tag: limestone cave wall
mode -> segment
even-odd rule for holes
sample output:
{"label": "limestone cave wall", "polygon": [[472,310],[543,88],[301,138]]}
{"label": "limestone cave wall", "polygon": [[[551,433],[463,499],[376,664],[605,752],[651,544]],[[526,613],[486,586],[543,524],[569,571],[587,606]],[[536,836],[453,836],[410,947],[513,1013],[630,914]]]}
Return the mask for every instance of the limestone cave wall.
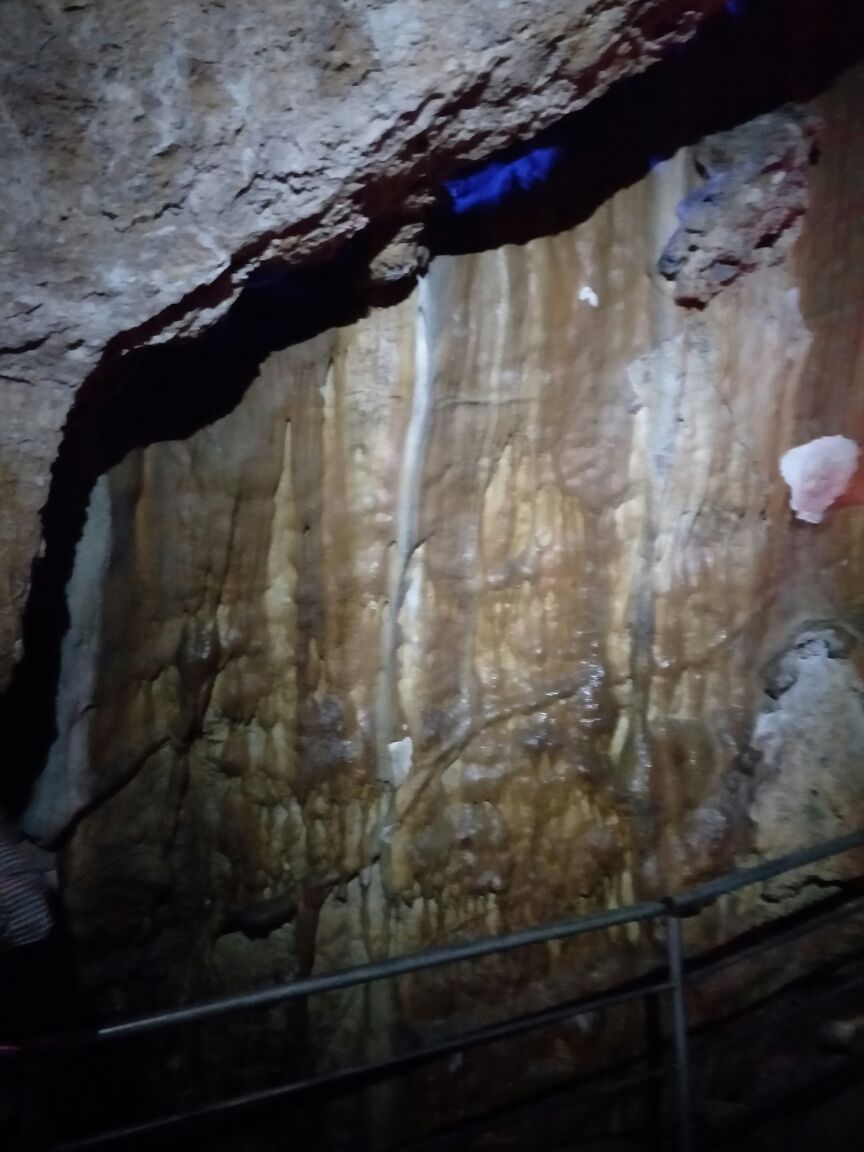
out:
{"label": "limestone cave wall", "polygon": [[[838,431],[864,442],[864,124],[864,71],[848,70],[818,99],[731,104],[702,138],[624,163],[602,138],[632,126],[633,102],[607,106],[585,151],[611,170],[578,205],[573,170],[559,187],[554,212],[542,187],[502,212],[415,229],[439,176],[572,111],[574,69],[592,77],[592,94],[609,83],[588,40],[547,114],[536,112],[555,84],[518,94],[532,55],[501,63],[503,95],[480,106],[488,118],[512,96],[520,110],[495,135],[476,125],[448,135],[449,105],[427,127],[431,169],[388,167],[387,154],[350,170],[311,223],[254,199],[220,215],[210,225],[225,242],[213,262],[185,251],[145,308],[133,292],[116,316],[94,304],[57,380],[36,360],[12,381],[0,479],[8,492],[7,670],[15,666],[1,719],[22,754],[3,779],[29,837],[57,850],[62,905],[81,993],[96,1015],[174,1003],[631,902],[862,824],[864,699],[859,668],[864,617],[864,520],[858,508],[834,512],[819,527],[792,522],[776,461],[790,444]],[[375,1055],[459,1021],[491,1019],[502,1003],[533,1005],[644,972],[659,956],[651,929],[632,929],[334,997],[272,1016],[272,1049],[301,1067]],[[843,877],[841,867],[725,903],[689,927],[691,944],[709,944],[785,910]],[[537,1050],[534,1071],[580,1063],[586,1040],[608,1054],[627,1044],[625,1023],[592,1019]],[[352,295],[357,268],[337,243],[365,233],[357,206],[367,196],[374,240],[361,243],[362,303]],[[1,353],[46,356],[69,332],[49,327]],[[754,988],[793,976],[802,957],[790,954],[753,969]],[[699,5],[670,5],[659,39],[684,39]],[[166,213],[127,223],[147,262],[167,266],[147,227]],[[623,72],[650,63],[649,37],[620,64]],[[334,258],[301,275],[285,263],[328,252]],[[385,293],[387,306],[365,308],[371,278]],[[27,588],[26,644],[12,657]],[[195,211],[214,208],[205,196],[168,213]],[[46,548],[28,578],[39,530]]]}
{"label": "limestone cave wall", "polygon": [[[181,1000],[630,902],[861,823],[864,714],[856,661],[864,555],[858,511],[836,512],[818,529],[791,521],[776,460],[788,444],[822,432],[864,430],[860,195],[864,74],[856,70],[803,113],[778,113],[779,125],[824,124],[818,163],[806,148],[806,204],[782,250],[717,293],[704,309],[683,307],[657,266],[677,226],[676,207],[703,183],[690,150],[681,151],[565,233],[477,254],[439,257],[404,301],[270,355],[234,410],[191,435],[132,451],[95,483],[68,590],[71,625],[63,643],[56,737],[24,823],[43,842],[61,841],[63,894],[85,987],[106,1010]],[[500,962],[495,973],[440,975],[343,1001],[319,1022],[327,1044],[351,1048],[501,1002],[502,990],[600,984],[641,970],[656,954],[650,933],[621,931],[608,938]],[[716,937],[772,910],[736,902],[698,930]]]}
{"label": "limestone cave wall", "polygon": [[0,603],[0,685],[5,687],[25,648],[20,627],[40,540],[50,469],[81,386],[114,370],[128,349],[206,327],[235,300],[252,271],[274,259],[296,264],[323,259],[352,238],[363,237],[373,251],[416,227],[437,185],[456,167],[531,136],[599,95],[617,80],[643,71],[723,5],[721,0],[514,0],[502,4],[377,0],[307,4],[304,0],[171,0],[5,0],[0,9],[0,145],[5,171],[0,198],[0,379],[3,391],[0,480],[3,599]]}

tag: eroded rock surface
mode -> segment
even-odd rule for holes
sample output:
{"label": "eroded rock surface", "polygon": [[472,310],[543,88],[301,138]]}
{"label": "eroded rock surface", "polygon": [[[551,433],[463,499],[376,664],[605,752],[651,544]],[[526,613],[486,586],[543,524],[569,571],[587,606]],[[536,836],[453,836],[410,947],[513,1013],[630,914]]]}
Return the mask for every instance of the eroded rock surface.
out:
{"label": "eroded rock surface", "polygon": [[[759,758],[751,815],[760,838],[789,852],[801,845],[803,827],[807,829],[806,841],[814,842],[840,835],[864,808],[864,777],[858,756],[864,744],[864,683],[861,678],[860,638],[825,621],[801,629],[790,648],[773,662],[766,680],[766,689],[775,702],[758,714],[751,743]],[[839,859],[820,869],[824,877],[826,868],[844,873],[849,862]]]}
{"label": "eroded rock surface", "polygon": [[814,157],[820,126],[817,117],[800,109],[792,107],[762,116],[736,129],[709,137],[693,150],[693,163],[705,182],[683,198],[678,209],[680,225],[666,246],[657,265],[662,275],[675,282],[675,297],[680,303],[703,306],[742,274],[783,260],[797,237],[796,227],[807,206],[807,169]]}
{"label": "eroded rock surface", "polygon": [[5,169],[0,202],[0,378],[4,419],[0,424],[0,591],[0,687],[6,683],[13,661],[49,474],[74,391],[101,361],[134,344],[205,326],[231,302],[252,268],[276,258],[299,262],[322,257],[357,234],[383,226],[385,239],[413,217],[412,200],[435,187],[450,169],[529,135],[593,98],[616,79],[641,69],[693,30],[699,19],[722,6],[722,0],[616,0],[605,3],[520,0],[490,5],[406,0],[340,4],[179,0],[167,6],[159,0],[6,0],[0,7],[0,147]]}
{"label": "eroded rock surface", "polygon": [[[853,213],[864,154],[857,115],[864,77],[856,72],[818,106],[843,143],[809,171],[811,205],[792,259],[742,278],[700,312],[681,309],[655,267],[688,177],[688,157],[673,158],[567,234],[479,255],[436,259],[414,293],[399,305],[271,356],[235,411],[189,437],[131,453],[96,484],[69,594],[72,625],[64,643],[58,738],[27,818],[31,833],[50,840],[65,830],[64,895],[88,989],[104,1008],[151,1004],[328,968],[632,901],[728,868],[754,848],[768,855],[858,819],[845,809],[848,777],[864,752],[854,660],[819,659],[826,701],[800,711],[814,746],[842,745],[825,769],[832,820],[815,825],[796,803],[780,820],[767,775],[754,795],[752,771],[738,770],[766,701],[760,669],[783,645],[795,620],[832,620],[855,633],[864,568],[860,523],[850,509],[817,528],[793,523],[775,462],[787,444],[835,428],[864,428],[857,335],[864,312],[856,252],[862,222],[839,234],[837,213]],[[325,1059],[382,1051],[401,1028],[416,1034],[492,1012],[504,994],[537,1004],[552,988],[576,991],[637,972],[657,957],[650,931],[621,932],[555,948],[316,1004],[308,1022]],[[757,903],[719,912],[704,931],[719,935],[766,914]],[[772,762],[779,781],[804,772],[792,735]],[[585,1037],[563,1036],[563,1065]]]}
{"label": "eroded rock surface", "polygon": [[[792,524],[775,462],[789,444],[840,429],[862,440],[862,73],[855,73],[814,109],[831,128],[819,165],[801,165],[809,205],[783,261],[760,264],[695,311],[681,308],[656,266],[692,180],[690,156],[680,153],[607,201],[577,228],[519,247],[439,259],[400,304],[275,353],[209,422],[150,421],[135,448],[97,477],[65,596],[71,623],[63,641],[56,737],[25,818],[31,836],[60,846],[63,896],[83,988],[96,1012],[150,1007],[627,903],[845,826],[864,749],[854,644],[840,658],[823,635],[803,678],[779,660],[777,709],[765,702],[763,668],[805,621],[834,621],[838,637],[857,635],[864,617],[864,527],[849,509],[817,528]],[[420,102],[357,146],[369,167],[339,168],[340,140],[323,136],[329,171],[270,156],[284,124],[254,118],[238,130],[228,106],[274,108],[287,47],[274,40],[280,64],[258,87],[203,50],[225,33],[224,10],[189,3],[166,30],[128,51],[169,55],[162,102],[140,114],[163,174],[157,215],[136,220],[132,192],[153,203],[151,180],[119,153],[113,206],[84,205],[74,221],[98,248],[89,213],[117,242],[119,285],[90,292],[95,265],[76,264],[84,345],[64,312],[63,345],[37,340],[40,306],[33,308],[34,347],[18,345],[22,368],[3,482],[21,491],[27,403],[38,400],[45,430],[31,459],[48,461],[67,397],[110,331],[146,340],[213,318],[256,261],[308,257],[375,221],[383,246],[370,271],[382,288],[404,287],[423,263],[414,197],[406,223],[402,200],[458,148],[471,156],[528,128],[514,109],[564,108],[555,69],[525,78],[550,52],[542,22],[523,29],[518,66],[483,55],[499,24],[453,25],[487,70],[473,89],[460,72],[451,103]],[[660,954],[650,929],[640,927],[323,999],[269,1016],[249,1057],[300,1070],[386,1054],[395,1043],[494,1018],[501,1004],[537,1006],[644,971]],[[628,1022],[590,1018],[520,1049],[519,1074],[573,1073],[589,1047],[613,1054]],[[194,173],[185,199],[167,200],[196,146],[167,115],[189,92],[205,109],[191,124],[225,166]],[[689,925],[694,946],[766,917],[755,897]],[[134,31],[137,7],[77,4],[63,17],[107,41],[120,12]],[[572,102],[574,69],[612,35],[600,18],[577,46],[568,39],[560,89]],[[130,396],[166,396],[143,362],[99,418],[122,424]],[[804,723],[809,749],[830,750],[814,820],[797,738]],[[9,570],[23,572],[34,545],[33,522],[16,517]],[[60,149],[57,169],[86,184],[92,139],[83,131],[80,158]],[[354,41],[332,80],[331,111],[348,98],[338,79],[363,54]],[[193,345],[180,362],[204,395],[209,381]],[[469,1101],[481,1067],[447,1088]],[[32,367],[61,349],[64,376]],[[171,306],[209,276],[214,294]],[[114,91],[120,125],[137,95]],[[288,227],[289,193],[310,214]],[[782,980],[792,961],[782,956],[765,979]],[[205,227],[218,214],[219,246]]]}

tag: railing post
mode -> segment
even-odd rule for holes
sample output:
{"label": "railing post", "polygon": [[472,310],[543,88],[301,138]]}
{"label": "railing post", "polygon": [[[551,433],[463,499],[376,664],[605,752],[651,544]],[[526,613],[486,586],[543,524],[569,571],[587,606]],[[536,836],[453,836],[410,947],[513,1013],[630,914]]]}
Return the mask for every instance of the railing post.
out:
{"label": "railing post", "polygon": [[672,1033],[677,1127],[679,1152],[692,1152],[692,1129],[687,1018],[683,974],[683,952],[681,928],[678,912],[670,902],[664,921],[667,964],[671,986],[670,995],[672,1019]]}

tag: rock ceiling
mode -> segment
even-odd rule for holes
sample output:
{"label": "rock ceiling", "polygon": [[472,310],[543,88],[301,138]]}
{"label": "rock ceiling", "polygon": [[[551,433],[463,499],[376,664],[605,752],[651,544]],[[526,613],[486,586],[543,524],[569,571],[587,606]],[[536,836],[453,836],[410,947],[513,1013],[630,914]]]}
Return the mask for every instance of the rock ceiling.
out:
{"label": "rock ceiling", "polygon": [[205,325],[234,298],[252,268],[272,259],[300,262],[319,259],[356,234],[381,230],[382,240],[416,217],[430,191],[453,169],[530,135],[590,101],[620,78],[643,70],[721,6],[722,0],[517,0],[507,3],[407,0],[312,4],[279,0],[174,0],[6,0],[0,7],[0,147],[5,169],[0,200],[0,508],[0,686],[21,654],[20,621],[40,536],[39,513],[47,498],[50,469],[75,392],[98,371],[110,371],[122,349]]}

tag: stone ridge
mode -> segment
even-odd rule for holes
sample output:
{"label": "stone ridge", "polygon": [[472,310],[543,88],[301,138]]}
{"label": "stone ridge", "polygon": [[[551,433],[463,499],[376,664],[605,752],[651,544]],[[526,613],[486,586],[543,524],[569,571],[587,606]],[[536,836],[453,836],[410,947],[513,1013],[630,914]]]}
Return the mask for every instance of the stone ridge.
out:
{"label": "stone ridge", "polygon": [[50,471],[74,391],[93,371],[133,345],[200,330],[230,305],[251,269],[272,258],[300,264],[322,258],[352,236],[383,224],[392,236],[412,220],[412,198],[437,184],[456,164],[470,162],[532,134],[592,100],[617,79],[642,70],[722,4],[720,0],[515,0],[506,4],[370,0],[333,6],[271,0],[175,0],[167,9],[162,0],[6,0],[0,7],[0,152],[5,158],[0,225],[0,374],[4,395],[0,440],[0,588],[0,689],[11,670]]}
{"label": "stone ridge", "polygon": [[817,116],[791,104],[728,131],[709,136],[693,150],[694,165],[706,180],[683,199],[677,208],[680,225],[667,244],[657,266],[662,275],[675,282],[675,298],[682,305],[702,307],[741,275],[783,260],[797,237],[800,219],[807,207],[807,168],[814,158],[821,126]]}

